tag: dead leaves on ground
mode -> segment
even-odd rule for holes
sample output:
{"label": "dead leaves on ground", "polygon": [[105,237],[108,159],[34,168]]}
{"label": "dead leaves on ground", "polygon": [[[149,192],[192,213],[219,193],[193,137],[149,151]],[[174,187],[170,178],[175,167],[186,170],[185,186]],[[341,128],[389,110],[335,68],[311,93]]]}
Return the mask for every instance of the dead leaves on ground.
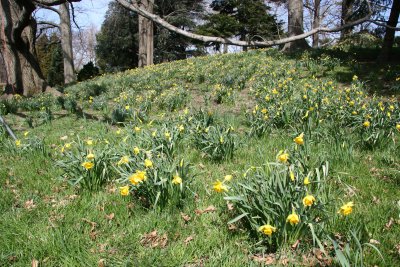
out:
{"label": "dead leaves on ground", "polygon": [[90,230],[89,236],[91,240],[95,240],[97,236],[96,227],[99,225],[95,222],[93,222],[87,219],[83,218],[82,217],[82,221],[86,222],[86,223],[90,224],[91,227]]}
{"label": "dead leaves on ground", "polygon": [[195,212],[197,215],[201,215],[205,213],[209,213],[214,212],[218,209],[215,208],[215,206],[211,205],[206,208],[207,209],[202,210],[196,209]]}
{"label": "dead leaves on ground", "polygon": [[322,251],[315,248],[313,252],[306,255],[282,255],[278,255],[273,253],[262,255],[264,254],[256,254],[251,256],[252,260],[260,264],[267,266],[277,266],[275,265],[282,266],[332,266],[332,259],[324,255]]}
{"label": "dead leaves on ground", "polygon": [[184,240],[184,244],[187,246],[194,238],[195,237],[191,235]]}
{"label": "dead leaves on ground", "polygon": [[168,241],[168,237],[166,233],[162,234],[164,235],[159,235],[156,229],[154,231],[145,234],[141,237],[140,244],[145,247],[155,248],[157,247],[161,248],[165,248],[167,245]]}

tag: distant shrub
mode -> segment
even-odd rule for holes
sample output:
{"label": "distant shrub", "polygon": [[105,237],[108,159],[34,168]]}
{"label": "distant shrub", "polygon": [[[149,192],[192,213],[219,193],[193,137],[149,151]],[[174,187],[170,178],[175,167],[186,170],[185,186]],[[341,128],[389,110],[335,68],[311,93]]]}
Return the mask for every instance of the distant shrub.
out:
{"label": "distant shrub", "polygon": [[77,81],[84,81],[90,79],[99,75],[99,68],[95,66],[94,66],[93,62],[90,62],[83,66],[83,67],[78,73],[77,79],[79,80]]}

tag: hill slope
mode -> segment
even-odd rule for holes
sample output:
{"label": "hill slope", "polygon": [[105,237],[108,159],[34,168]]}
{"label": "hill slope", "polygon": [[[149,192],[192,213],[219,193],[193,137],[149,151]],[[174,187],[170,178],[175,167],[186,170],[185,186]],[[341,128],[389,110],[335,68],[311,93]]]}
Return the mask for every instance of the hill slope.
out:
{"label": "hill slope", "polygon": [[[396,98],[370,97],[362,81],[351,72],[352,68],[329,56],[293,59],[269,50],[257,50],[245,53],[195,58],[104,76],[66,88],[64,97],[56,99],[45,95],[30,99],[17,98],[0,106],[7,120],[20,138],[16,143],[1,133],[0,182],[4,189],[0,193],[0,208],[2,215],[0,226],[0,265],[26,266],[36,260],[45,266],[78,266],[83,265],[132,266],[246,266],[260,262],[299,266],[328,265],[337,259],[329,236],[342,245],[352,238],[349,260],[354,263],[358,249],[350,231],[354,231],[361,242],[369,242],[378,247],[385,260],[384,264],[373,249],[363,246],[366,265],[399,266],[399,217],[398,195],[400,160],[398,156],[400,132],[399,104]],[[313,252],[313,234],[308,226],[311,222],[324,245]],[[396,75],[388,72],[394,86]],[[269,231],[263,226],[270,225],[277,229]],[[299,214],[299,223],[295,219],[291,214]],[[321,248],[329,252],[325,256]]]}

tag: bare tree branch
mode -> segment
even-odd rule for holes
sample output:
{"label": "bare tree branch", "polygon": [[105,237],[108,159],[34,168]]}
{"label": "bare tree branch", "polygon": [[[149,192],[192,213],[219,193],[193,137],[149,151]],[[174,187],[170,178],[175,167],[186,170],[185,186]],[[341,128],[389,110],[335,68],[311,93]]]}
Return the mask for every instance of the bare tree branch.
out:
{"label": "bare tree branch", "polygon": [[79,2],[82,0],[33,0],[33,2],[39,4],[47,6],[56,6],[62,4],[66,2]]}
{"label": "bare tree branch", "polygon": [[58,14],[60,14],[58,10],[59,9],[54,8],[50,6],[45,5],[38,3],[37,6],[38,6],[45,9],[50,10]]}
{"label": "bare tree branch", "polygon": [[81,30],[77,22],[76,21],[75,10],[74,6],[72,2],[70,2],[71,11],[72,15],[72,20],[79,31]]}
{"label": "bare tree branch", "polygon": [[58,28],[61,27],[57,24],[53,22],[49,21],[38,21],[37,24],[40,25],[49,25],[53,28]]}
{"label": "bare tree branch", "polygon": [[376,25],[388,28],[396,31],[400,31],[400,27],[393,27],[386,24],[388,23],[382,23],[376,20],[368,20],[368,22],[370,22]]}
{"label": "bare tree branch", "polygon": [[368,6],[368,14],[364,17],[355,21],[350,22],[342,26],[329,28],[330,27],[319,27],[300,35],[275,40],[265,41],[249,41],[251,42],[237,40],[226,38],[210,36],[201,35],[186,31],[179,28],[175,26],[170,24],[157,15],[150,13],[140,8],[137,1],[115,0],[120,4],[126,8],[135,12],[159,24],[167,29],[189,38],[197,40],[204,42],[212,42],[235,45],[242,46],[251,46],[251,45],[268,47],[271,46],[279,45],[299,40],[307,38],[307,37],[320,32],[338,32],[344,29],[356,26],[365,22],[369,21],[372,15],[371,5],[367,0],[366,2]]}

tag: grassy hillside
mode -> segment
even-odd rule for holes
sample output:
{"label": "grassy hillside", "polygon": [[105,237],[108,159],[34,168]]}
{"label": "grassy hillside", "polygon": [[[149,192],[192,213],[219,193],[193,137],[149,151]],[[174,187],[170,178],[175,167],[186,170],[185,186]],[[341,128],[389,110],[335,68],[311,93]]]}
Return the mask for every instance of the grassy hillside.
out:
{"label": "grassy hillside", "polygon": [[[361,259],[366,266],[400,266],[400,156],[399,67],[392,66],[367,72],[362,64],[356,61],[343,62],[331,56],[312,57],[308,53],[291,58],[270,50],[258,50],[244,53],[203,57],[163,64],[100,77],[65,88],[64,96],[56,98],[45,94],[29,100],[19,97],[0,103],[0,112],[19,137],[16,142],[8,138],[4,130],[0,129],[0,212],[0,266],[26,266],[37,262],[42,266],[254,266],[262,265],[303,266],[347,266],[361,266]],[[380,86],[385,90],[382,97],[371,94]]]}

